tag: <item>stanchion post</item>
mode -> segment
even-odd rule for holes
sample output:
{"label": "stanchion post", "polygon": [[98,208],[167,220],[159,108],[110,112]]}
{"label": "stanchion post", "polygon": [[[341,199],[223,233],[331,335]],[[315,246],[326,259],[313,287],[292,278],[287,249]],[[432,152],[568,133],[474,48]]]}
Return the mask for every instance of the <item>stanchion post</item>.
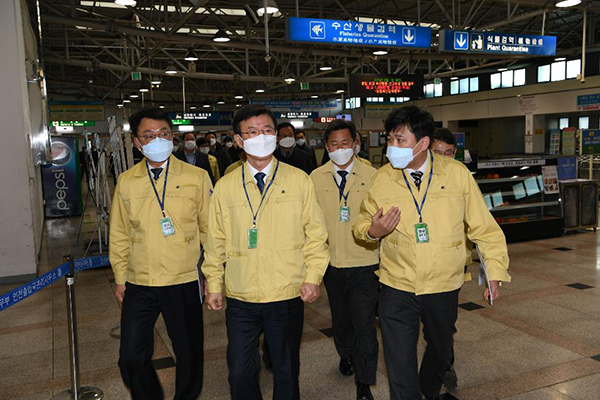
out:
{"label": "stanchion post", "polygon": [[80,387],[79,380],[79,363],[78,344],[76,310],[75,291],[74,285],[75,281],[75,272],[74,259],[72,255],[63,257],[64,262],[69,262],[70,268],[69,272],[65,275],[66,289],[67,316],[68,320],[69,349],[70,365],[71,389],[60,393],[53,397],[53,400],[65,399],[81,400],[94,399],[98,400],[103,399],[103,393],[100,389],[92,387]]}

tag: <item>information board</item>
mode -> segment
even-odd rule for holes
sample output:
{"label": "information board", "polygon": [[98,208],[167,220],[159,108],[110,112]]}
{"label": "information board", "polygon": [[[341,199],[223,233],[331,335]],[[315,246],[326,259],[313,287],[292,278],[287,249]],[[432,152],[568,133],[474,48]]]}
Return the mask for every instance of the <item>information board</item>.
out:
{"label": "information board", "polygon": [[582,134],[581,139],[582,140],[581,155],[585,155],[600,154],[600,130],[582,130]]}
{"label": "information board", "polygon": [[492,32],[459,31],[451,30],[440,30],[439,43],[439,50],[442,52],[458,52],[473,53],[496,54],[515,54],[541,56],[554,56],[556,53],[556,36],[550,36],[517,34],[512,34]]}
{"label": "information board", "polygon": [[318,43],[363,46],[405,47],[420,48],[431,48],[431,28],[424,27],[389,24],[366,23],[354,21],[335,20],[291,17],[286,20],[286,34],[288,42]]}
{"label": "information board", "polygon": [[581,111],[592,110],[596,110],[600,109],[600,94],[591,94],[585,95],[577,96],[577,110]]}
{"label": "information board", "polygon": [[370,74],[350,74],[349,91],[350,97],[394,97],[398,96],[414,98],[418,98],[423,97],[423,75],[392,75]]}
{"label": "information board", "polygon": [[577,160],[575,156],[569,157],[558,157],[558,174],[559,180],[571,180],[577,178]]}

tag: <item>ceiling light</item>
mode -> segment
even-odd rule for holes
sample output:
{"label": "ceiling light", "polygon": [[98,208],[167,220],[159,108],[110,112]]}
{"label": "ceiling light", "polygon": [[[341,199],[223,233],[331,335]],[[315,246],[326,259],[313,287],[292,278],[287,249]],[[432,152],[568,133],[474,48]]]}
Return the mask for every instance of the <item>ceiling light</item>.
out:
{"label": "ceiling light", "polygon": [[197,106],[193,105],[191,107],[190,105],[190,110],[196,110],[197,108]]}
{"label": "ceiling light", "polygon": [[343,99],[339,98],[335,100],[337,100],[337,102],[341,102],[342,100]]}
{"label": "ceiling light", "polygon": [[236,108],[237,106],[238,108],[242,106],[241,104],[236,104]]}
{"label": "ceiling light", "polygon": [[205,104],[204,103],[203,108],[208,108],[212,106],[209,104]]}
{"label": "ceiling light", "polygon": [[239,94],[235,96],[235,99],[243,99],[244,97],[243,95]]}
{"label": "ceiling light", "polygon": [[311,98],[315,99],[319,97],[318,95],[311,95]]}
{"label": "ceiling light", "polygon": [[139,97],[139,95],[135,93],[132,93],[128,96],[131,98],[135,99]]}
{"label": "ceiling light", "polygon": [[193,132],[194,130],[194,126],[192,125],[180,125],[179,127],[179,131],[184,132]]}
{"label": "ceiling light", "polygon": [[289,84],[293,83],[296,79],[294,78],[288,77],[290,78],[285,78],[284,81]]}
{"label": "ceiling light", "polygon": [[136,0],[115,0],[114,3],[117,4],[124,6],[129,6],[133,7],[137,4]]}
{"label": "ceiling light", "polygon": [[500,68],[496,71],[500,72],[507,71],[507,68]]}
{"label": "ceiling light", "polygon": [[196,61],[199,59],[193,48],[194,47],[190,47],[186,53],[184,59],[184,60],[189,61]]}
{"label": "ceiling light", "polygon": [[228,42],[231,40],[229,36],[224,30],[220,29],[215,33],[215,34],[212,41],[221,43]]}
{"label": "ceiling light", "polygon": [[340,89],[335,92],[337,93],[343,93],[346,91],[344,89]]}
{"label": "ceiling light", "polygon": [[562,0],[556,2],[555,6],[563,8],[570,7],[581,4],[581,0]]}
{"label": "ceiling light", "polygon": [[164,109],[165,107],[166,106],[162,104],[160,105],[159,106],[160,109]]}
{"label": "ceiling light", "polygon": [[255,92],[258,93],[263,93],[266,91],[263,89],[256,89]]}
{"label": "ceiling light", "polygon": [[225,104],[225,101],[221,99],[219,100],[218,100],[217,104],[221,105]]}
{"label": "ceiling light", "polygon": [[458,77],[451,77],[451,79],[452,81],[457,80],[458,80]]}
{"label": "ceiling light", "polygon": [[151,84],[156,85],[160,85],[162,83],[162,79],[158,77],[155,77],[151,79]]}
{"label": "ceiling light", "polygon": [[565,61],[567,59],[564,57],[561,57],[557,58],[553,61],[557,62],[561,61]]}
{"label": "ceiling light", "polygon": [[376,56],[381,56],[389,54],[387,50],[375,50],[377,51],[373,51],[372,54]]}
{"label": "ceiling light", "polygon": [[125,105],[121,103],[117,104],[118,109],[119,108],[121,108]]}
{"label": "ceiling light", "polygon": [[176,74],[177,74],[177,71],[173,64],[169,64],[166,69],[165,72],[167,74],[171,74],[169,75]]}
{"label": "ceiling light", "polygon": [[322,71],[329,71],[333,69],[331,66],[323,65],[325,66],[321,66],[320,69]]}
{"label": "ceiling light", "polygon": [[[279,10],[278,6],[274,0],[259,0],[259,7],[257,10],[258,15],[262,15],[267,14],[273,14],[278,12]],[[265,8],[266,5],[266,10]]]}
{"label": "ceiling light", "polygon": [[149,92],[149,88],[148,87],[144,85],[145,86],[140,87],[139,91],[142,93],[144,93]]}
{"label": "ceiling light", "polygon": [[124,98],[123,103],[129,103],[132,101],[128,99],[125,99]]}

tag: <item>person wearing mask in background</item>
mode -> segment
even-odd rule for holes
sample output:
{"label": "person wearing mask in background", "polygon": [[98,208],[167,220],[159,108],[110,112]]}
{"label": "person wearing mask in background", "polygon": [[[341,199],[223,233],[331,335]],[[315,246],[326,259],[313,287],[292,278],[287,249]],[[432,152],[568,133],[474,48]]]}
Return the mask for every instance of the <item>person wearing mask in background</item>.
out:
{"label": "person wearing mask in background", "polygon": [[278,125],[277,130],[277,134],[278,146],[273,154],[278,160],[302,170],[307,174],[310,174],[314,169],[309,153],[296,148],[295,129],[291,123],[283,122]]}
{"label": "person wearing mask in background", "polygon": [[[368,166],[372,166],[372,164],[369,160],[368,154],[361,149],[361,136],[357,131],[357,140],[354,146],[354,152],[356,159],[368,165]],[[330,160],[329,153],[325,150],[322,159],[322,166]],[[346,122],[351,122],[350,120]],[[345,121],[345,119],[341,119]]]}
{"label": "person wearing mask in background", "polygon": [[312,182],[306,174],[272,157],[276,147],[276,120],[271,111],[263,106],[252,104],[241,108],[233,119],[236,144],[245,150],[247,160],[242,166],[222,178],[217,184],[211,200],[209,215],[209,231],[202,270],[206,277],[208,286],[207,303],[210,310],[221,310],[224,305],[222,287],[224,282],[227,300],[226,319],[228,342],[227,357],[231,400],[262,400],[259,382],[260,358],[258,348],[258,337],[263,332],[271,353],[274,378],[273,400],[299,400],[300,345],[303,328],[304,302],[314,302],[319,296],[319,286],[329,261],[326,226],[321,209],[317,202]]}
{"label": "person wearing mask in background", "polygon": [[247,160],[246,155],[243,149],[241,148],[236,148],[239,155],[238,156],[239,160],[232,164],[226,169],[225,174],[226,175],[239,167]]}
{"label": "person wearing mask in background", "polygon": [[209,174],[210,179],[213,184],[213,186],[216,181],[211,166],[208,155],[201,152],[197,149],[196,144],[195,136],[193,132],[188,132],[183,137],[183,144],[182,149],[175,153],[174,154],[178,159],[187,163],[203,169]]}
{"label": "person wearing mask in background", "polygon": [[333,325],[335,346],[340,357],[339,370],[345,376],[355,374],[358,400],[374,400],[369,386],[376,384],[378,353],[378,345],[375,321],[379,287],[378,279],[375,272],[378,268],[379,257],[377,244],[358,241],[352,235],[352,224],[358,220],[361,203],[370,186],[371,179],[377,170],[357,160],[354,149],[357,141],[356,129],[351,122],[339,119],[332,121],[327,127],[324,137],[326,151],[330,154],[331,161],[312,172],[310,176],[313,181],[319,204],[323,210],[329,236],[328,241],[331,257],[330,264],[324,277],[324,281],[328,295]]}
{"label": "person wearing mask in background", "polygon": [[[376,173],[361,206],[360,217],[353,227],[354,237],[372,243],[381,242],[379,318],[381,325],[384,352],[392,400],[420,400],[423,393],[426,399],[439,399],[443,376],[450,366],[458,305],[458,292],[464,281],[465,244],[465,228],[469,239],[479,245],[489,274],[490,286],[484,290],[484,299],[488,300],[498,298],[500,281],[509,282],[508,265],[509,261],[504,234],[488,210],[477,184],[467,168],[461,163],[447,157],[441,157],[428,150],[434,130],[434,121],[430,114],[414,106],[406,106],[393,111],[385,121],[388,144],[387,156],[390,163]],[[421,321],[427,346],[418,372],[417,347]]]}
{"label": "person wearing mask in background", "polygon": [[296,147],[297,148],[306,152],[309,153],[311,160],[313,164],[313,168],[317,168],[318,164],[317,163],[315,150],[310,146],[308,144],[306,138],[305,132],[302,130],[295,131]]}
{"label": "person wearing mask in background", "polygon": [[232,162],[228,149],[223,146],[217,141],[215,133],[209,133],[205,136],[208,141],[210,149],[209,154],[213,156],[217,159],[219,170],[219,176],[223,176],[226,169]]}
{"label": "person wearing mask in background", "polygon": [[[436,128],[433,135],[433,139],[429,149],[440,156],[450,157],[454,159],[457,151],[456,142],[456,138],[452,132],[445,128]],[[452,349],[452,356],[449,369],[446,372],[443,377],[443,383],[446,388],[451,391],[456,389],[458,386],[458,379],[454,367],[454,349]],[[472,263],[472,257],[473,243],[465,237],[466,260],[465,261],[465,276],[464,281],[466,282],[471,280],[471,274],[467,272],[467,266]]]}
{"label": "person wearing mask in background", "polygon": [[196,399],[200,395],[203,381],[203,319],[201,293],[203,289],[199,277],[198,265],[201,247],[206,241],[208,210],[212,186],[207,172],[181,161],[172,155],[172,123],[169,114],[156,107],[137,112],[129,118],[134,145],[144,154],[145,159],[119,176],[111,207],[109,257],[115,280],[115,295],[122,305],[119,366],[123,380],[134,399],[164,399],[164,394],[152,362],[154,347],[154,327],[158,317],[162,314],[177,359],[175,392],[174,399]]}
{"label": "person wearing mask in background", "polygon": [[238,149],[235,145],[233,139],[234,138],[230,136],[226,136],[223,140],[223,144],[224,148],[228,151],[231,161],[234,163],[240,160]]}
{"label": "person wearing mask in background", "polygon": [[208,157],[211,170],[215,178],[215,181],[218,181],[220,179],[221,175],[217,158],[210,153],[210,149],[209,140],[205,137],[198,137],[196,140],[197,147],[200,152]]}
{"label": "person wearing mask in background", "polygon": [[179,140],[178,138],[174,136],[173,139],[173,154],[177,153],[179,150],[180,145]]}

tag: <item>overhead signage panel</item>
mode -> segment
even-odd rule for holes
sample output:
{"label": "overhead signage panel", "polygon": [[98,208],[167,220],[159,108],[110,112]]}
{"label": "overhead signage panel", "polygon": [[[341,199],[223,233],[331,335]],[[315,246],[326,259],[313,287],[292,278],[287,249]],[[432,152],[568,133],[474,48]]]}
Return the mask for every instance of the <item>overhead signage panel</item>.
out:
{"label": "overhead signage panel", "polygon": [[423,76],[419,75],[391,75],[369,74],[352,74],[350,78],[349,93],[351,97],[394,97],[398,96],[414,98],[418,98],[423,97]]}
{"label": "overhead signage panel", "polygon": [[52,125],[56,127],[57,126],[62,127],[66,127],[70,126],[75,127],[82,127],[95,126],[95,121],[52,121]]}
{"label": "overhead signage panel", "polygon": [[171,112],[170,115],[172,119],[173,125],[193,125],[197,126],[210,125],[230,125],[233,117],[233,112]]}
{"label": "overhead signage panel", "polygon": [[333,109],[338,109],[341,107],[336,100],[282,100],[278,101],[264,100],[252,100],[251,103],[261,105],[273,111],[295,111]]}
{"label": "overhead signage panel", "polygon": [[581,155],[587,155],[600,154],[600,130],[582,130],[582,142]]}
{"label": "overhead signage panel", "polygon": [[493,32],[457,31],[452,30],[441,30],[439,40],[439,50],[443,52],[459,52],[472,53],[495,54],[511,54],[541,56],[554,56],[556,53],[556,36],[551,36],[512,34]]}
{"label": "overhead signage panel", "polygon": [[596,110],[600,109],[600,94],[589,94],[585,95],[577,96],[577,110],[580,111]]}
{"label": "overhead signage panel", "polygon": [[429,48],[431,44],[431,29],[427,27],[407,26],[388,24],[367,23],[352,21],[291,17],[286,20],[286,33],[288,41],[293,42],[314,43],[335,44],[363,46],[407,47],[420,48]]}
{"label": "overhead signage panel", "polygon": [[301,111],[299,112],[274,112],[276,119],[313,119],[318,117],[318,112],[312,111]]}

